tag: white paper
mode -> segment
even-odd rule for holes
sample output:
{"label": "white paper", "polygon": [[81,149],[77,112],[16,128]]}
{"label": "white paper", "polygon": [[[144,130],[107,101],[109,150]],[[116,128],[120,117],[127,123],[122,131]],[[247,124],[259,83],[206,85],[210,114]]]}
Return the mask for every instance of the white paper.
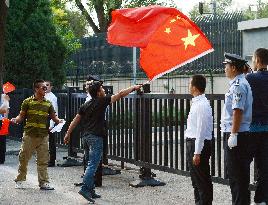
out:
{"label": "white paper", "polygon": [[62,129],[62,128],[66,122],[64,119],[62,122],[61,122],[52,129],[49,131],[52,133],[56,132],[60,132]]}

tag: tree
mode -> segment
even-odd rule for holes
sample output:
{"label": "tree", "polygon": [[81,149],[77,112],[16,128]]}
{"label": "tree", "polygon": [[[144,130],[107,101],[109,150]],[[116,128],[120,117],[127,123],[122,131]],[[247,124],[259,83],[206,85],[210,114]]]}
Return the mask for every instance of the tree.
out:
{"label": "tree", "polygon": [[4,44],[5,40],[4,36],[5,32],[6,22],[7,11],[9,2],[8,0],[6,1],[1,0],[0,3],[0,87],[2,87],[3,83],[3,79],[4,61]]}
{"label": "tree", "polygon": [[253,12],[250,7],[248,8],[244,11],[244,17],[246,20],[258,18],[267,18],[268,16],[268,3],[264,3],[262,0],[258,0],[257,3],[257,12]]}
{"label": "tree", "polygon": [[65,72],[63,67],[67,51],[64,43],[57,33],[56,28],[53,23],[52,13],[49,0],[12,0],[10,3],[10,7],[7,19],[6,39],[5,52],[6,50],[5,67],[6,67],[5,80],[12,82],[18,87],[24,87],[31,88],[32,82],[37,79],[41,78],[53,81],[54,85],[57,87],[61,87],[65,81]]}
{"label": "tree", "polygon": [[[109,24],[111,20],[111,13],[113,10],[123,8],[121,7],[130,8],[144,6],[159,4],[164,5],[174,5],[174,4],[173,0],[170,1],[170,3],[166,3],[166,1],[152,0],[124,0],[126,1],[120,0],[87,0],[86,3],[87,8],[88,6],[88,11],[85,6],[82,2],[81,0],[68,0],[72,2],[74,1],[76,5],[85,17],[88,22],[94,33],[98,33],[107,32],[107,29]],[[98,24],[95,23],[92,14],[93,10],[95,12],[98,20]]]}
{"label": "tree", "polygon": [[[74,53],[75,51],[81,47],[81,45],[79,41],[79,38],[83,37],[84,33],[80,36],[76,36],[70,22],[70,17],[68,12],[66,9],[65,4],[62,3],[61,0],[51,0],[51,7],[53,15],[52,20],[54,25],[56,29],[56,32],[61,39],[67,49],[66,58],[69,59],[70,55]],[[78,26],[78,27],[82,27],[83,26],[79,25],[79,21]],[[83,27],[84,31],[81,32],[85,32],[85,27]]]}
{"label": "tree", "polygon": [[[218,0],[213,2],[216,2],[216,14],[221,14],[225,12],[231,5],[232,4],[232,0]],[[196,17],[200,15],[199,10],[199,6],[198,4],[193,7],[193,8],[189,13],[191,19],[195,19]],[[206,0],[204,3],[204,13],[213,13],[211,1],[210,0]]]}
{"label": "tree", "polygon": [[60,26],[61,27],[65,27],[73,33],[76,38],[82,38],[87,32],[86,28],[87,24],[87,22],[85,18],[79,11],[75,11],[68,9],[66,4],[66,0],[50,0],[53,14],[54,23]]}
{"label": "tree", "polygon": [[67,15],[66,18],[69,23],[69,25],[73,32],[76,38],[80,38],[84,37],[87,32],[88,32],[86,28],[88,24],[84,16],[79,13],[81,12],[76,11],[72,11],[66,10]]}

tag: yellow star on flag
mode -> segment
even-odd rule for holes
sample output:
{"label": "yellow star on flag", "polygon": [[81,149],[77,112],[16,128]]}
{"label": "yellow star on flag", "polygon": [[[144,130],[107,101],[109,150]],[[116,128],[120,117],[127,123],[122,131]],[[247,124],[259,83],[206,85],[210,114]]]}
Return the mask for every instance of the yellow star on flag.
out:
{"label": "yellow star on flag", "polygon": [[170,23],[172,23],[176,22],[176,19],[172,19],[171,18]]}
{"label": "yellow star on flag", "polygon": [[171,31],[171,29],[169,28],[165,28],[167,29],[163,32],[165,32],[169,34]]}
{"label": "yellow star on flag", "polygon": [[192,35],[191,31],[188,29],[188,36],[184,38],[181,38],[182,41],[184,41],[185,49],[186,51],[187,46],[190,45],[195,46],[195,41],[199,36],[201,34]]}

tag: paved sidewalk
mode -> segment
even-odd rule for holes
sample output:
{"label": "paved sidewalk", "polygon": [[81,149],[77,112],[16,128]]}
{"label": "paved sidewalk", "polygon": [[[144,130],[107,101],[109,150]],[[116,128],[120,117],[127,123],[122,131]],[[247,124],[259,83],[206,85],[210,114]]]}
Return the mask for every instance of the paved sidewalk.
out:
{"label": "paved sidewalk", "polygon": [[[0,165],[0,204],[3,205],[50,205],[86,205],[87,201],[78,194],[79,188],[74,186],[74,182],[81,182],[81,175],[83,172],[83,167],[55,167],[49,168],[49,175],[51,179],[51,184],[55,187],[55,191],[45,191],[39,190],[37,179],[37,175],[35,161],[35,157],[33,157],[29,164],[28,169],[27,182],[28,188],[23,190],[18,190],[14,188],[15,184],[14,179],[17,173],[18,159],[17,155],[20,147],[20,142],[9,140],[7,142],[7,153],[5,165]],[[137,188],[129,187],[129,182],[138,179],[139,172],[133,170],[122,170],[121,174],[117,175],[103,177],[103,187],[96,187],[96,192],[101,194],[102,198],[96,200],[96,204],[107,205],[121,205],[125,204],[138,205],[189,205],[194,204],[193,195],[193,190],[190,178],[158,171],[154,171],[160,181],[166,182],[166,186],[154,187],[149,187]],[[231,197],[230,190],[228,186],[214,183],[214,199],[213,204],[226,205],[231,204]],[[57,151],[57,159],[61,160],[63,156],[67,156],[67,150],[60,148]]]}

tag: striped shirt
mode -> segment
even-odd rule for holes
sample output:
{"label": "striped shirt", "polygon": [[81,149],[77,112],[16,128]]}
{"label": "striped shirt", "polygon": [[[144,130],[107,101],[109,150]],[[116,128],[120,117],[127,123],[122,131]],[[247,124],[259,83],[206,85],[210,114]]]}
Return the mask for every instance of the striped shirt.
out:
{"label": "striped shirt", "polygon": [[25,133],[32,136],[43,137],[44,137],[48,135],[48,116],[54,113],[55,113],[55,111],[50,101],[46,100],[39,101],[33,96],[30,97],[24,100],[21,106],[21,111],[24,111],[26,114],[26,123],[24,127],[24,129]]}

